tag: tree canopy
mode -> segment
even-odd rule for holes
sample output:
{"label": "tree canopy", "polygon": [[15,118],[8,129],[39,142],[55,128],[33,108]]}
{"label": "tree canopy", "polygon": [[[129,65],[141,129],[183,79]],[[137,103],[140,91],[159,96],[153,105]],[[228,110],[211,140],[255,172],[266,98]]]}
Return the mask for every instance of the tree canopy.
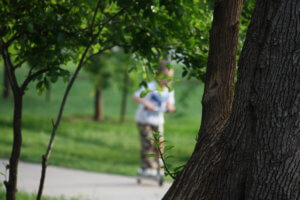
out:
{"label": "tree canopy", "polygon": [[[104,50],[117,46],[124,48],[126,52],[134,52],[142,58],[147,60],[150,70],[155,70],[153,63],[157,63],[160,56],[172,52],[172,58],[184,63],[189,68],[193,68],[198,70],[199,66],[205,66],[205,59],[208,49],[202,40],[207,40],[207,25],[211,18],[207,11],[208,5],[194,1],[183,1],[161,0],[146,1],[138,0],[129,1],[123,0],[85,1],[81,0],[73,1],[58,1],[52,0],[40,1],[36,0],[24,1],[0,1],[0,36],[10,53],[11,61],[15,68],[21,67],[26,61],[34,73],[43,69],[46,73],[42,77],[39,73],[39,87],[47,86],[50,82],[55,82],[58,76],[65,76],[69,74],[60,66],[71,61],[75,64],[80,58],[80,54],[86,46],[90,46],[89,56],[100,53]],[[197,76],[202,73],[193,73]],[[96,14],[92,14],[97,9]]]}

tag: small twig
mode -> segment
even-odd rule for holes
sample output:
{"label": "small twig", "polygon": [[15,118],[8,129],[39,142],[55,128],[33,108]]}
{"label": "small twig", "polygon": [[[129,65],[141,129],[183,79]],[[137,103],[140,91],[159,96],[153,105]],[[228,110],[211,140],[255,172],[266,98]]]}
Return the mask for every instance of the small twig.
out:
{"label": "small twig", "polygon": [[118,12],[113,15],[105,22],[101,24],[101,27],[99,31],[100,31],[110,22],[116,17],[122,13],[122,12],[126,10],[125,6],[124,8],[120,9]]}
{"label": "small twig", "polygon": [[18,32],[10,38],[6,43],[6,45],[7,47],[11,45],[16,39],[20,38],[20,37],[22,34],[22,32]]}
{"label": "small twig", "polygon": [[7,48],[7,44],[4,42],[2,38],[0,38],[0,48],[3,59],[8,72],[8,78],[14,94],[18,93],[20,89],[14,72],[14,67],[12,63],[10,55]]}
{"label": "small twig", "polygon": [[21,67],[26,61],[27,60],[23,60],[19,62],[20,63],[15,64],[15,69]]}
{"label": "small twig", "polygon": [[91,35],[93,33],[93,29],[96,17],[98,9],[99,9],[100,5],[100,1],[97,1],[97,3],[95,11],[93,16],[91,25],[90,30],[91,28]]}
{"label": "small twig", "polygon": [[[108,19],[106,22],[102,23],[100,28],[96,34],[97,37],[101,32],[104,27],[112,20],[123,12],[126,8],[123,8],[120,10]],[[111,45],[113,46],[106,47],[91,55],[85,60],[83,64],[86,64],[87,61],[91,59],[91,58],[100,54],[106,50],[113,48],[116,45]]]}
{"label": "small twig", "polygon": [[164,168],[166,171],[168,175],[170,175],[171,178],[174,179],[176,178],[173,173],[171,173],[167,165],[166,161],[162,152],[160,146],[164,141],[160,142],[160,140],[159,142],[160,136],[156,137],[158,136],[154,135],[154,139],[159,145],[156,146],[157,145],[155,145],[159,154],[162,160],[164,167]]}
{"label": "small twig", "polygon": [[109,23],[116,17],[120,14],[125,10],[127,9],[125,7],[123,8],[113,15],[106,21],[105,22],[94,25],[95,26],[99,26],[103,28],[104,27]]}
{"label": "small twig", "polygon": [[[75,72],[72,77],[68,84],[63,97],[57,117],[56,122],[55,122],[53,127],[48,145],[46,152],[42,157],[43,158],[42,165],[42,171],[37,199],[38,200],[40,200],[42,195],[44,184],[46,173],[47,163],[49,158],[51,154],[53,144],[56,134],[56,132],[61,121],[62,116],[64,109],[65,104],[69,93],[77,76],[81,69],[85,61],[86,56],[90,48],[94,42],[101,32],[101,30],[105,27],[101,27],[98,31],[92,38],[90,42],[86,47],[76,68]],[[122,9],[118,12],[108,20],[105,22],[107,23],[122,12],[125,9]],[[95,12],[96,14],[98,7],[97,9],[96,7]]]}
{"label": "small twig", "polygon": [[96,56],[99,55],[105,51],[110,49],[114,47],[114,45],[104,48],[93,54],[92,54],[88,57],[87,58],[84,62],[83,65],[85,65],[87,61]]}
{"label": "small twig", "polygon": [[52,124],[53,129],[55,125],[55,124],[53,119],[51,120]]}

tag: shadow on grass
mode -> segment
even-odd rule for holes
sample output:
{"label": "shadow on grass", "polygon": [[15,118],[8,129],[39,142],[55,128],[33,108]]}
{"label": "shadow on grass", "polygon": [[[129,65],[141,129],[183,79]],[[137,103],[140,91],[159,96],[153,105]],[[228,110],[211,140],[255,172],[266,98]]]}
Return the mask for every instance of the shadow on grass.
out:
{"label": "shadow on grass", "polygon": [[[103,125],[120,126],[120,127],[127,124],[125,123],[121,123],[117,120],[112,118],[107,118],[102,121],[95,121],[93,120],[91,115],[73,115],[64,117],[63,116],[60,126],[61,127],[65,125],[65,121],[68,125],[74,123],[79,122],[83,124],[86,122],[92,129],[95,128],[99,129],[99,125]],[[23,130],[34,131],[44,131],[48,133],[53,130],[52,129],[52,119],[48,118],[39,118],[25,115],[23,118],[22,128]],[[0,127],[9,128],[13,128],[12,119],[11,119],[0,117]],[[128,120],[125,122],[133,122],[132,120]],[[65,132],[61,130],[60,130],[60,132]]]}
{"label": "shadow on grass", "polygon": [[[76,115],[78,116],[69,116],[64,119],[67,123],[66,126],[61,126],[57,133],[57,137],[63,138],[70,141],[74,142],[74,144],[78,144],[92,146],[98,146],[102,148],[109,149],[113,151],[119,150],[123,152],[125,151],[130,152],[130,147],[123,146],[121,141],[114,143],[108,143],[109,139],[107,132],[114,131],[114,136],[115,138],[119,130],[122,130],[122,127],[115,127],[120,124],[115,120],[109,119],[104,121],[100,123],[93,121],[90,116]],[[51,123],[47,119],[39,118],[28,117],[24,119],[22,127],[23,131],[34,133],[42,132],[46,135],[50,135],[51,131]],[[5,118],[0,118],[0,127],[9,128],[12,132],[12,123],[9,119]],[[88,131],[93,133],[89,136],[82,136],[82,132],[87,130],[86,126],[88,126]],[[73,123],[79,122],[80,121],[81,125],[76,124],[77,126],[75,130],[74,129]],[[105,133],[106,137],[101,138],[101,132]],[[23,147],[27,146],[24,142]],[[6,142],[8,146],[9,141],[6,141]],[[133,135],[128,135],[129,138]],[[1,142],[4,143],[4,141]]]}
{"label": "shadow on grass", "polygon": [[132,119],[125,119],[125,121],[124,122],[120,122],[119,119],[114,118],[105,116],[103,120],[98,121],[94,120],[92,115],[86,115],[74,114],[76,115],[72,115],[63,117],[63,120],[68,122],[85,121],[89,122],[93,122],[97,124],[106,124],[117,125],[122,126],[123,124],[130,123],[134,123],[134,120]]}
{"label": "shadow on grass", "polygon": [[8,120],[0,119],[0,127],[7,128],[12,128],[13,124],[12,125],[12,121]]}

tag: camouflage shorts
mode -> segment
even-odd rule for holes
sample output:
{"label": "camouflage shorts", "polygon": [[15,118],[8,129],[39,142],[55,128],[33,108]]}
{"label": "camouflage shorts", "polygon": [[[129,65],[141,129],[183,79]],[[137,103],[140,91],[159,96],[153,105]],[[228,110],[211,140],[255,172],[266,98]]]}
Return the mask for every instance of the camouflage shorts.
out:
{"label": "camouflage shorts", "polygon": [[[155,126],[147,124],[142,124],[138,123],[138,127],[140,135],[141,145],[141,167],[142,169],[151,168],[155,168],[162,167],[163,166],[159,166],[158,157],[160,157],[159,152],[155,146],[152,140],[149,140],[149,138],[153,138],[153,132],[159,132],[159,133],[161,136],[161,141],[163,138],[163,131],[162,126]],[[156,154],[159,156],[157,157],[150,157],[146,156],[149,154]],[[163,151],[163,147],[161,144],[161,151]]]}

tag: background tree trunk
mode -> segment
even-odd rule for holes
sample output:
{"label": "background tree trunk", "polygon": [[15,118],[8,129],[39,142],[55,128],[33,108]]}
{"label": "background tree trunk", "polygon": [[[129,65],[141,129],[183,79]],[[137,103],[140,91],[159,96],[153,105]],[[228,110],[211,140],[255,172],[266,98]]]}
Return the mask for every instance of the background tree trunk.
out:
{"label": "background tree trunk", "polygon": [[[177,178],[163,199],[197,199],[203,195],[203,199],[208,200],[207,196],[200,194],[196,197],[192,191],[197,189],[200,185],[195,183],[194,174],[199,173],[197,177],[203,181],[206,179],[200,175],[205,172],[205,169],[210,167],[215,161],[213,157],[210,157],[210,152],[207,150],[213,141],[216,141],[224,127],[225,124],[230,114],[233,97],[234,75],[236,63],[236,56],[239,28],[239,21],[242,9],[243,0],[231,0],[227,1],[216,1],[214,10],[212,28],[210,34],[210,47],[204,93],[202,101],[203,108],[202,119],[198,140],[193,154],[183,171]],[[194,166],[196,164],[203,168],[202,170]]]}
{"label": "background tree trunk", "polygon": [[102,98],[102,90],[101,86],[98,86],[96,89],[95,98],[95,102],[94,115],[94,119],[95,121],[99,121],[103,120],[103,110],[102,103],[103,105]]}
{"label": "background tree trunk", "polygon": [[23,90],[19,87],[14,71],[14,67],[11,61],[10,56],[8,52],[7,47],[2,39],[0,39],[0,48],[7,74],[6,74],[11,86],[14,98],[14,102],[13,125],[13,144],[9,162],[9,177],[8,181],[5,181],[4,184],[6,188],[6,200],[15,200],[16,198],[17,184],[18,164],[20,156],[22,143],[22,133],[21,129],[22,123],[22,116],[23,94]]}
{"label": "background tree trunk", "polygon": [[122,96],[121,104],[120,115],[120,121],[121,123],[124,122],[126,113],[127,102],[128,92],[129,77],[127,69],[125,70],[124,71],[123,81]]}
{"label": "background tree trunk", "polygon": [[3,81],[3,93],[2,95],[4,99],[7,99],[10,95],[10,86],[8,78],[8,74],[7,69],[8,68],[4,67],[4,71],[3,76],[4,74]]}
{"label": "background tree trunk", "polygon": [[15,95],[14,102],[14,110],[13,127],[14,133],[13,146],[9,162],[9,178],[8,182],[4,182],[7,190],[6,195],[6,199],[9,200],[15,200],[16,198],[15,193],[16,195],[17,182],[18,168],[18,164],[20,156],[22,143],[21,125],[22,119],[22,103],[23,99],[21,94],[13,94]]}
{"label": "background tree trunk", "polygon": [[[300,124],[300,53],[299,49],[300,35],[298,27],[300,26],[299,15],[300,2],[291,0],[271,1],[263,0],[255,2],[256,4],[244,47],[241,56],[239,66],[239,76],[231,115],[228,124],[216,140],[209,141],[202,138],[185,169],[177,178],[175,184],[168,193],[167,197],[174,195],[172,199],[239,200],[243,199],[272,200],[291,200],[300,199],[300,136],[299,132]],[[209,161],[209,167],[202,161]],[[178,189],[177,193],[174,188]],[[182,190],[179,186],[183,186]]]}

